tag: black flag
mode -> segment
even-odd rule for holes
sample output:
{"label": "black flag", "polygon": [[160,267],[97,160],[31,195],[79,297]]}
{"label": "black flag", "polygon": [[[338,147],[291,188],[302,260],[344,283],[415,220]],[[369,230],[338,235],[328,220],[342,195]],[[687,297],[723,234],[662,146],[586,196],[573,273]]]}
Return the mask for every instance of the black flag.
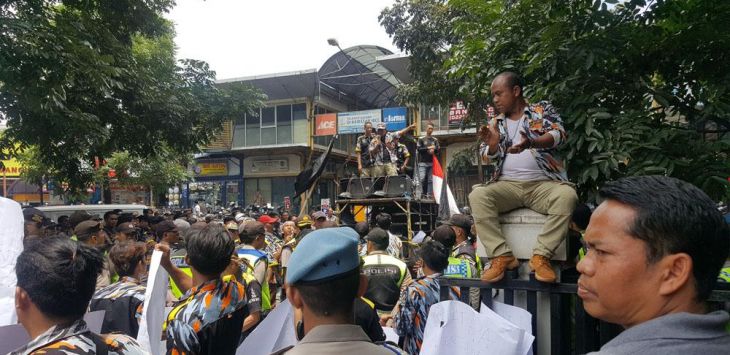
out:
{"label": "black flag", "polygon": [[332,149],[334,141],[338,138],[338,135],[334,135],[330,142],[326,151],[316,159],[312,160],[307,164],[307,168],[302,171],[297,177],[295,184],[295,195],[298,196],[305,192],[314,185],[324,170],[326,162]]}

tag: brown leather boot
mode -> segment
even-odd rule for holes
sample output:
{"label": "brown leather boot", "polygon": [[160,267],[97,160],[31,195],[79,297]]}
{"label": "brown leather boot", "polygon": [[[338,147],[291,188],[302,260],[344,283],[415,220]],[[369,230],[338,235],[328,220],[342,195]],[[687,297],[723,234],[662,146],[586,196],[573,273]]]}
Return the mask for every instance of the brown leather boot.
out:
{"label": "brown leather boot", "polygon": [[533,255],[529,262],[529,266],[535,273],[535,278],[539,281],[549,283],[556,283],[556,275],[550,263],[550,259],[544,256],[540,255]]}
{"label": "brown leather boot", "polygon": [[512,270],[518,267],[519,263],[514,256],[508,255],[504,255],[502,256],[498,256],[490,260],[491,264],[489,269],[484,270],[481,276],[481,280],[487,282],[496,282],[500,280],[504,277],[505,270]]}

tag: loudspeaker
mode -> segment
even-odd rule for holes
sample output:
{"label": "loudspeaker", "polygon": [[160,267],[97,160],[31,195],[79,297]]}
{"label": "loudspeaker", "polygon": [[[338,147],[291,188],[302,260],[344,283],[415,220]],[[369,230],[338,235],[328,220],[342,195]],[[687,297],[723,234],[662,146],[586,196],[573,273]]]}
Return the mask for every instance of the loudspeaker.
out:
{"label": "loudspeaker", "polygon": [[386,177],[384,187],[383,186],[384,195],[387,197],[401,197],[412,193],[412,180],[406,175],[400,175],[394,176]]}
{"label": "loudspeaker", "polygon": [[372,198],[380,197],[384,197],[384,187],[388,177],[382,176],[381,177],[377,177],[373,178],[373,182],[371,188],[369,192],[368,197],[374,197]]}
{"label": "loudspeaker", "polygon": [[372,197],[401,197],[412,193],[412,184],[411,179],[404,175],[400,175],[398,176],[393,176],[379,177],[374,180],[370,195]]}
{"label": "loudspeaker", "polygon": [[345,190],[340,196],[342,198],[347,198],[360,199],[368,197],[372,188],[373,181],[369,178],[363,178],[353,177],[348,179],[343,179],[340,186],[346,183],[347,186]]}

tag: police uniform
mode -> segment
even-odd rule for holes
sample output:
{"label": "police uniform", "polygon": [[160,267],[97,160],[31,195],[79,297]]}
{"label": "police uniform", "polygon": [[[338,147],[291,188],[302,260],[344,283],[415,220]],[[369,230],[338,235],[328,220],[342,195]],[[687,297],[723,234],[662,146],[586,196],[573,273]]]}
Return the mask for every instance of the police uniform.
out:
{"label": "police uniform", "polygon": [[[301,240],[291,257],[285,283],[295,286],[302,281],[307,283],[336,278],[340,275],[346,275],[358,269],[360,260],[357,251],[359,236],[353,229],[345,227],[316,230]],[[391,344],[374,344],[360,326],[351,324],[329,324],[314,327],[302,338],[296,346],[283,350],[277,353],[290,355],[305,354],[375,354],[389,355],[403,353],[400,349]]]}
{"label": "police uniform", "polygon": [[[380,311],[391,311],[399,299],[403,284],[410,283],[410,275],[406,264],[402,261],[389,255],[384,251],[373,251],[363,259],[363,273],[368,279],[368,287],[364,296],[374,303],[376,309]],[[387,245],[389,241],[389,236],[387,232],[379,228],[374,228],[364,239],[376,244],[383,244]]]}

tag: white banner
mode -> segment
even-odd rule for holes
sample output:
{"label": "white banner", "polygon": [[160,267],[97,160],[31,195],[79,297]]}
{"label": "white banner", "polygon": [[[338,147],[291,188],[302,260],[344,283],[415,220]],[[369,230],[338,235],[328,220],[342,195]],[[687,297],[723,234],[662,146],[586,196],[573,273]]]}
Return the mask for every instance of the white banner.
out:
{"label": "white banner", "polygon": [[338,126],[338,134],[364,133],[364,129],[363,127],[366,122],[371,122],[374,130],[378,123],[382,122],[382,112],[379,108],[374,110],[368,110],[349,112],[342,112],[337,114]]}

